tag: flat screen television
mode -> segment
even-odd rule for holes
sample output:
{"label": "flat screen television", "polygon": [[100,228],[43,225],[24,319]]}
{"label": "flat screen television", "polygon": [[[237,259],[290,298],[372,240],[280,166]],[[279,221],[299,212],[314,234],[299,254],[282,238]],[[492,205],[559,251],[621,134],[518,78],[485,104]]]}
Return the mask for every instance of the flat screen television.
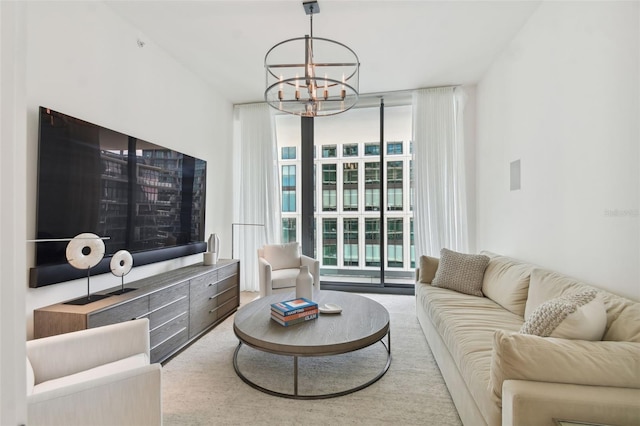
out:
{"label": "flat screen television", "polygon": [[76,269],[67,263],[65,254],[67,241],[50,241],[71,238],[81,233],[90,232],[105,238],[105,258],[91,270],[91,275],[109,272],[110,257],[119,250],[126,249],[133,255],[134,267],[206,251],[204,234],[206,181],[206,162],[195,157],[45,108],[39,107],[39,137],[36,238],[44,241],[36,243],[36,265],[30,272],[30,287],[40,287],[86,276],[86,271]]}

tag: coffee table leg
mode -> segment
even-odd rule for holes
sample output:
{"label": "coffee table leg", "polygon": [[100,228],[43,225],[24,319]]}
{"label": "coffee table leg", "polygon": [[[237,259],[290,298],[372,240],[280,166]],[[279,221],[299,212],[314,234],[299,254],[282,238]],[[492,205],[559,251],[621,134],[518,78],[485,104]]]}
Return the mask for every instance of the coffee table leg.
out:
{"label": "coffee table leg", "polygon": [[297,396],[298,396],[298,357],[296,356],[294,356],[294,395]]}

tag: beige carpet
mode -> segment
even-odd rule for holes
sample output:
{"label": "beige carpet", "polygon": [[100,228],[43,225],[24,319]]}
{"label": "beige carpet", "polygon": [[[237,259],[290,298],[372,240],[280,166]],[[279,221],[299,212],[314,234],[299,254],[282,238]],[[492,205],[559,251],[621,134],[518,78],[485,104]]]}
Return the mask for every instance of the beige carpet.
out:
{"label": "beige carpet", "polygon": [[[352,394],[340,397],[320,400],[294,400],[267,395],[248,386],[235,373],[232,362],[234,349],[239,343],[232,330],[233,316],[226,320],[166,364],[163,369],[163,412],[165,425],[260,425],[264,424],[293,425],[307,424],[340,425],[366,424],[371,425],[462,425],[416,318],[413,296],[366,294],[387,308],[391,318],[392,363],[386,375],[369,387]],[[340,390],[374,376],[385,362],[384,347],[379,343],[360,352],[333,358],[329,357],[304,359],[300,361],[300,393],[314,393]],[[259,383],[283,392],[292,392],[292,358],[265,354],[243,346],[238,360],[245,374]],[[256,297],[254,293],[242,293],[241,307]]]}

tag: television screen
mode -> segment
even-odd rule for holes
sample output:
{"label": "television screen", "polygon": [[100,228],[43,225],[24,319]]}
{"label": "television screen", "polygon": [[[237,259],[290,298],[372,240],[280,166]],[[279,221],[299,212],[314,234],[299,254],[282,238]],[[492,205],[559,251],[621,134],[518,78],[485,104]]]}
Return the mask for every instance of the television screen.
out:
{"label": "television screen", "polygon": [[[37,239],[46,240],[71,238],[83,232],[91,232],[105,238],[106,259],[92,270],[91,274],[107,272],[109,257],[119,250],[126,249],[134,255],[134,266],[205,251],[204,238],[206,161],[60,113],[40,106],[37,214]],[[65,253],[67,241],[44,241],[36,243],[36,267],[31,270],[30,286],[35,287],[85,276],[87,271],[77,271],[67,264]]]}

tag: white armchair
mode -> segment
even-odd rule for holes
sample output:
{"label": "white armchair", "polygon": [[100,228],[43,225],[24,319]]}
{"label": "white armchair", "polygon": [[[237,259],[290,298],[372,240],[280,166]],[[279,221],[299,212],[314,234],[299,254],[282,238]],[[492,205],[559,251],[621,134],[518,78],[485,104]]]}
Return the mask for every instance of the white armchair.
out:
{"label": "white armchair", "polygon": [[149,322],[147,318],[27,341],[27,400],[29,425],[162,425],[161,389],[161,364],[149,364]]}
{"label": "white armchair", "polygon": [[313,277],[313,281],[314,290],[320,290],[320,284],[319,261],[307,256],[300,254],[299,243],[292,243],[273,245],[266,245],[258,251],[260,290],[260,296],[262,297],[270,295],[275,292],[286,291],[290,291],[296,287],[296,278],[300,271],[300,266],[308,266],[310,272]]}

